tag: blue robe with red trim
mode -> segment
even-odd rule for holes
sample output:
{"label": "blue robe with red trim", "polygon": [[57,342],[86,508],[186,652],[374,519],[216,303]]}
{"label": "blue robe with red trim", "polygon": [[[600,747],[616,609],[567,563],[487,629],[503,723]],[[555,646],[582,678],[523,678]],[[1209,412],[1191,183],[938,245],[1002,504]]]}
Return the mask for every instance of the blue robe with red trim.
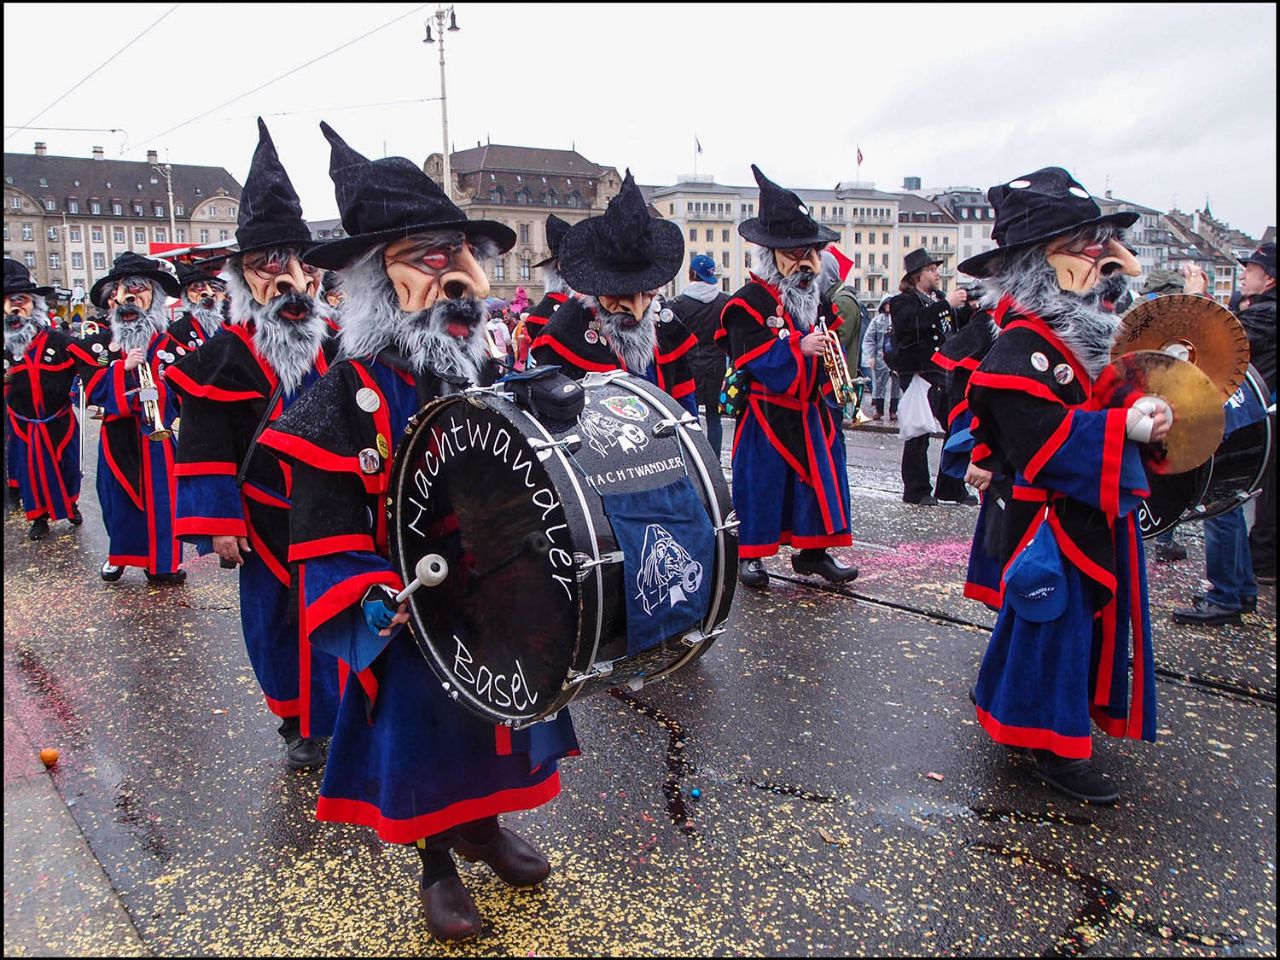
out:
{"label": "blue robe with red trim", "polygon": [[19,489],[27,519],[67,519],[74,514],[82,479],[73,383],[77,373],[77,359],[70,353],[71,338],[59,330],[44,328],[37,333],[21,358],[13,358],[6,349],[5,393],[9,434],[10,482]]}
{"label": "blue robe with red trim", "polygon": [[[167,383],[182,397],[182,429],[177,451],[177,535],[203,555],[212,552],[213,536],[245,537],[251,545],[238,572],[242,628],[249,658],[269,709],[280,718],[298,717],[303,737],[325,737],[330,735],[337,715],[339,666],[335,657],[313,648],[304,634],[288,556],[290,473],[268,450],[255,448],[240,487],[235,479],[279,379],[254,347],[252,325],[237,325],[171,365],[166,372]],[[298,390],[282,394],[270,416],[277,419],[328,367],[323,350]]]}
{"label": "blue robe with red trim", "polygon": [[[733,501],[739,521],[739,558],[746,559],[774,555],[783,543],[799,549],[851,546],[851,511],[840,409],[821,356],[805,357],[800,352],[801,331],[781,306],[779,291],[753,275],[725,306],[716,340],[726,345],[734,368],[748,372],[747,402],[737,424],[733,444]],[[834,331],[841,320],[825,298],[820,301],[819,316]]]}
{"label": "blue robe with red trim", "polygon": [[579,299],[573,298],[566,301],[556,310],[532,344],[530,355],[538,365],[558,364],[567,376],[580,380],[588,372],[607,372],[613,370],[625,370],[654,384],[678,400],[685,409],[696,417],[695,382],[687,355],[696,345],[696,338],[675,315],[656,323],[656,340],[653,360],[644,371],[630,371],[608,345],[604,335],[591,326],[595,318],[593,311]]}
{"label": "blue robe with red trim", "polygon": [[[120,567],[140,567],[152,574],[172,573],[181,568],[182,546],[175,535],[175,442],[172,436],[152,441],[155,424],[145,416],[139,394],[138,369],[124,371],[124,352],[112,343],[109,329],[98,334],[72,343],[71,351],[80,363],[88,403],[101,407],[104,415],[100,436],[97,488],[109,542],[109,562]],[[179,414],[177,399],[163,381],[165,367],[187,351],[165,332],[154,334],[144,355],[157,390],[162,427],[170,431]]]}
{"label": "blue robe with red trim", "polygon": [[482,817],[539,806],[560,792],[558,760],[579,750],[567,708],[551,720],[518,732],[486,723],[445,696],[438,678],[405,627],[389,638],[378,637],[365,623],[360,602],[371,585],[384,584],[398,590],[404,585],[388,558],[386,495],[390,473],[390,457],[412,414],[439,389],[384,360],[385,352],[377,360],[339,362],[263,434],[262,442],[293,467],[290,559],[297,564],[298,588],[304,603],[305,629],[313,645],[337,655],[355,675],[347,677],[317,807],[317,818],[370,826],[387,842],[408,843]]}
{"label": "blue robe with red trim", "polygon": [[226,329],[223,323],[219,323],[211,329],[207,330],[190,310],[184,310],[169,326],[169,332],[172,337],[189,352],[194,351],[218,333]]}
{"label": "blue robe with red trim", "polygon": [[1092,749],[1091,720],[1108,734],[1155,741],[1156,701],[1143,545],[1135,511],[1148,489],[1139,446],[1125,439],[1127,408],[1137,396],[1118,386],[1107,371],[1095,384],[1071,352],[1042,319],[1007,303],[1001,334],[969,382],[968,399],[975,418],[974,437],[1008,465],[1014,483],[1001,530],[1002,587],[1012,561],[1045,521],[1051,526],[1067,574],[1068,604],[1062,617],[1045,623],[1027,621],[1008,602],[1002,605],[976,684],[978,721],[994,740],[1012,746],[1045,749],[1066,757],[1089,757]]}

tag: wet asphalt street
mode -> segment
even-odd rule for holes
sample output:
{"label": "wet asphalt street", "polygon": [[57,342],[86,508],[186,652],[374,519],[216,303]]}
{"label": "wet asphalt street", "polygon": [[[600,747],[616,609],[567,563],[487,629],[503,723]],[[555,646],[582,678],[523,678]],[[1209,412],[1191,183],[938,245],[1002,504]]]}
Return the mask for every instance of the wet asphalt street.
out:
{"label": "wet asphalt street", "polygon": [[[768,591],[739,590],[728,630],[700,663],[638,693],[603,694],[572,708],[584,755],[562,763],[563,793],[548,805],[508,820],[549,855],[554,873],[535,891],[509,891],[483,865],[459,864],[487,924],[480,938],[450,949],[430,939],[416,895],[417,856],[362,829],[313,820],[320,774],[291,772],[248,663],[240,635],[235,578],[210,558],[188,559],[188,584],[153,588],[136,569],[114,585],[98,579],[106,543],[90,475],[78,532],[59,522],[46,542],[30,543],[19,513],[5,522],[4,668],[7,763],[31,763],[26,745],[61,749],[51,782],[146,951],[158,955],[684,955],[1031,954],[1274,955],[1276,951],[1276,667],[1274,587],[1263,587],[1259,610],[1238,627],[1175,627],[1168,612],[1200,586],[1204,547],[1199,528],[1181,528],[1191,558],[1150,568],[1161,739],[1154,745],[1095,736],[1097,758],[1122,789],[1122,804],[1103,809],[1061,799],[978,729],[968,697],[993,615],[960,595],[975,507],[902,505],[896,434],[857,432],[848,436],[856,545],[842,555],[863,570],[851,589],[819,588],[773,557]],[[48,814],[12,807],[6,775],[5,953],[92,953],[122,949],[109,932],[68,921],[16,922],[22,910],[40,912],[48,878],[24,872],[24,850],[49,828]]]}

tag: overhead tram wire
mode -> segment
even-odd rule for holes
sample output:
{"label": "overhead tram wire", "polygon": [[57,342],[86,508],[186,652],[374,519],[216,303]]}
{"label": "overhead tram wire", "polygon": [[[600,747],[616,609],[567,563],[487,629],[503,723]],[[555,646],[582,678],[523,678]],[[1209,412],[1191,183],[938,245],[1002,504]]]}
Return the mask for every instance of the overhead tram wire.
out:
{"label": "overhead tram wire", "polygon": [[[425,9],[430,4],[422,4],[304,63],[299,65],[276,77],[166,130],[158,134],[145,138],[142,142],[154,142],[217,111],[280,81],[396,23]],[[122,148],[121,155],[125,152]]]}
{"label": "overhead tram wire", "polygon": [[176,3],[155,21],[113,54],[85,77],[40,111],[21,126],[14,128],[12,132],[4,137],[6,143],[19,132],[30,127],[33,123],[86,82],[175,11],[182,4]]}

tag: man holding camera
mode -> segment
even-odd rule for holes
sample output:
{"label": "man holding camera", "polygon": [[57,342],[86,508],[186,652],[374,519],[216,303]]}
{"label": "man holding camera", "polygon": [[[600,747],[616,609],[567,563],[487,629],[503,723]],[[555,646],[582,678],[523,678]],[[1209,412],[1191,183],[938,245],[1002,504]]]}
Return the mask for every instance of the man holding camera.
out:
{"label": "man holding camera", "polygon": [[[938,290],[940,261],[932,259],[923,247],[910,252],[904,260],[904,276],[900,284],[900,294],[891,301],[890,308],[893,338],[896,345],[893,365],[904,395],[913,377],[921,377],[929,383],[929,405],[940,424],[947,421],[947,374],[932,363],[933,355],[959,326],[961,318],[956,312],[965,308],[967,293],[959,288],[945,295]],[[939,472],[935,491],[931,493],[928,453],[929,434],[925,433],[904,442],[901,470],[904,485],[903,502],[923,506],[934,506],[940,500],[976,505],[976,498],[967,492],[963,481]]]}

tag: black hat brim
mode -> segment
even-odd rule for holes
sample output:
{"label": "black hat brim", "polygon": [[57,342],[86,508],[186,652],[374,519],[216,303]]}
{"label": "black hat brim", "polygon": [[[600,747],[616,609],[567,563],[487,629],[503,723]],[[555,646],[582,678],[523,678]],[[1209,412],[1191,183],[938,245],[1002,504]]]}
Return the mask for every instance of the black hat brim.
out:
{"label": "black hat brim", "polygon": [[37,286],[29,284],[25,286],[4,288],[3,295],[7,297],[11,295],[25,293],[45,297],[49,296],[53,292],[55,288],[51,286]]}
{"label": "black hat brim", "polygon": [[376,246],[422,233],[455,230],[462,232],[469,239],[480,237],[492,240],[498,244],[498,253],[507,253],[516,243],[516,234],[511,228],[497,221],[477,220],[463,220],[428,223],[394,228],[320,243],[304,256],[304,262],[327,269],[342,269],[348,266],[362,253]]}
{"label": "black hat brim", "polygon": [[139,270],[128,270],[121,273],[110,273],[96,281],[90,291],[89,299],[93,305],[105,309],[106,304],[99,299],[101,292],[109,285],[117,282],[124,277],[133,276],[139,276],[158,283],[167,295],[174,298],[180,297],[184,285],[179,282],[175,276],[163,271]]}
{"label": "black hat brim", "polygon": [[1022,251],[1083,228],[1095,225],[1112,224],[1125,229],[1138,220],[1140,215],[1134,212],[1122,212],[1107,215],[1074,224],[1067,228],[1017,243],[983,252],[960,263],[957,267],[958,271],[973,277],[985,278],[990,276],[995,272],[994,267],[1006,255]]}
{"label": "black hat brim", "polygon": [[753,217],[742,222],[738,228],[738,232],[744,239],[768,248],[779,249],[832,243],[838,241],[839,237],[838,233],[820,224],[815,224],[816,232],[806,236],[792,237],[784,237],[773,234],[764,226],[759,217]]}
{"label": "black hat brim", "polygon": [[660,288],[677,275],[684,261],[685,248],[682,228],[673,222],[651,217],[646,227],[651,247],[650,262],[635,270],[623,270],[601,258],[592,227],[595,217],[574,226],[563,238],[558,255],[561,275],[573,290],[590,296],[631,294]]}
{"label": "black hat brim", "polygon": [[534,268],[539,268],[554,263],[559,259],[559,255],[553,255],[531,265]]}

